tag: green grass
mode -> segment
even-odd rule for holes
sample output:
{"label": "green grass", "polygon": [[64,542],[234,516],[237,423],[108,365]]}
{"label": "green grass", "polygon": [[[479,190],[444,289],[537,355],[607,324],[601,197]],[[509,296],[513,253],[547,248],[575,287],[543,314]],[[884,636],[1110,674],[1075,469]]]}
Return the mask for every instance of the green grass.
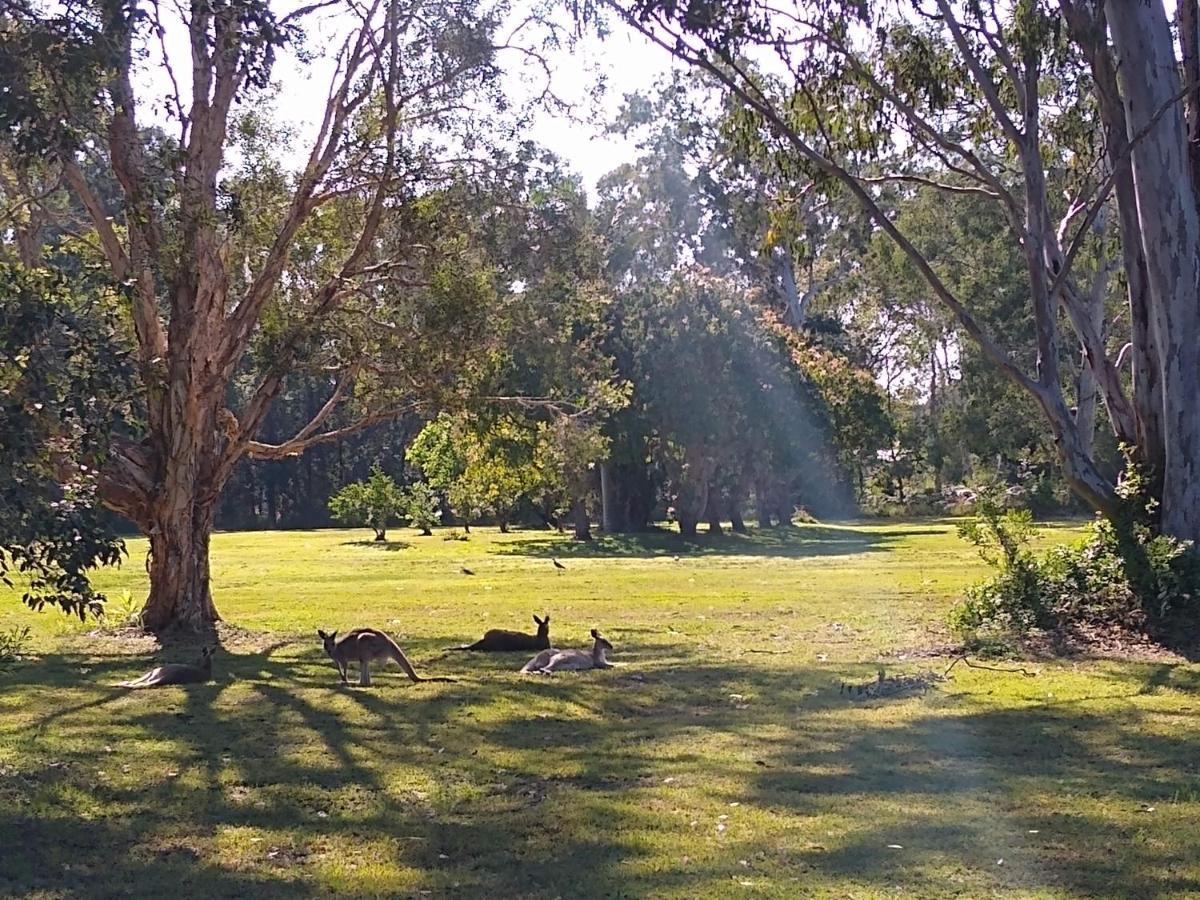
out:
{"label": "green grass", "polygon": [[[686,544],[664,534],[580,546],[544,532],[478,533],[465,543],[396,532],[397,543],[373,546],[361,530],[218,535],[213,550],[216,603],[235,631],[218,654],[214,685],[126,693],[108,686],[142,671],[156,658],[153,642],[88,635],[53,614],[34,615],[0,594],[0,629],[29,622],[35,628],[34,656],[0,678],[0,896],[289,897],[359,896],[507,897],[1158,897],[1200,895],[1200,667],[1176,662],[1062,661],[1037,663],[1037,677],[956,667],[953,680],[921,697],[858,702],[839,694],[839,682],[946,666],[912,652],[945,643],[944,613],[982,565],[944,522],[802,528]],[[515,674],[524,657],[441,655],[441,648],[477,637],[486,627],[532,627],[531,613],[550,612],[556,645],[585,646],[588,628],[599,626],[615,643],[615,669],[532,680]],[[455,684],[408,684],[393,666],[368,690],[340,687],[313,630],[370,625],[395,633],[420,671],[457,677]],[[127,567],[101,578],[109,590],[144,591],[143,546],[134,542]],[[1061,525],[1043,539],[1063,540],[1075,532]]]}

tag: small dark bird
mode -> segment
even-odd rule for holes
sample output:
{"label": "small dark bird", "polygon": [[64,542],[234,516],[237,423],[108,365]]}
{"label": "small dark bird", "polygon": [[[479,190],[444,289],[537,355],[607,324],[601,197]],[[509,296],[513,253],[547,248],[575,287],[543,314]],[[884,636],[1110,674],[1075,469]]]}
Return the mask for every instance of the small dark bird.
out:
{"label": "small dark bird", "polygon": [[551,560],[556,569],[564,570],[566,567],[555,558],[552,558]]}
{"label": "small dark bird", "polygon": [[472,576],[475,575],[475,572],[465,566],[460,568],[461,573],[463,574]]}

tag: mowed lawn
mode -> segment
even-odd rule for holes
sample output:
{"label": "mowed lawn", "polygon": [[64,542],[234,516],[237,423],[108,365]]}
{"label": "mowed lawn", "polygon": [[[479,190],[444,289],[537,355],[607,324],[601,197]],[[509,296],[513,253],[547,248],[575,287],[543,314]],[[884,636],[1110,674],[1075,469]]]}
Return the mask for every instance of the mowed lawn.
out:
{"label": "mowed lawn", "polygon": [[[220,534],[213,543],[215,598],[228,625],[211,685],[131,693],[110,687],[163,657],[152,641],[87,634],[55,614],[33,615],[0,593],[0,629],[29,622],[36,633],[31,656],[0,678],[0,896],[41,897],[689,897],[1200,897],[1200,666],[1176,661],[1059,660],[1020,663],[1036,676],[956,667],[951,680],[922,695],[882,700],[850,700],[839,683],[945,668],[945,612],[983,566],[947,522],[801,526],[687,543],[666,535],[600,540],[586,547],[546,532],[475,531],[467,543],[398,530],[381,546],[362,531]],[[490,627],[531,628],[534,613],[550,613],[556,646],[585,647],[589,628],[598,627],[615,643],[614,669],[541,678],[520,677],[521,655],[442,654]],[[370,625],[394,633],[422,673],[454,676],[457,683],[410,684],[393,665],[368,689],[341,687],[314,630]],[[100,579],[115,595],[144,593],[143,544],[133,541],[129,563]],[[1067,540],[1075,531],[1050,528],[1043,541]]]}

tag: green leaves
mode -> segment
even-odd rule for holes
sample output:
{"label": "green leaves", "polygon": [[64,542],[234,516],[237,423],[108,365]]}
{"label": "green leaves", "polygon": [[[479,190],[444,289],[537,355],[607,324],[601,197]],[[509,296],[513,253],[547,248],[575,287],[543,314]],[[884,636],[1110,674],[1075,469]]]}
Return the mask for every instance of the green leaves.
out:
{"label": "green leaves", "polygon": [[468,523],[486,517],[496,517],[504,524],[511,518],[518,504],[535,493],[556,489],[557,473],[545,461],[542,430],[527,423],[502,418],[487,421],[443,414],[426,425],[410,446],[406,454],[407,463],[419,469],[428,485],[445,493],[450,508]]}
{"label": "green leaves", "polygon": [[350,525],[366,525],[371,527],[375,534],[375,540],[385,540],[388,524],[402,514],[407,509],[407,499],[400,486],[375,463],[367,480],[346,485],[328,501],[330,512],[335,520]]}
{"label": "green leaves", "polygon": [[102,282],[0,263],[0,421],[0,581],[24,587],[23,601],[37,610],[49,604],[81,616],[98,611],[104,598],[93,591],[87,578],[90,568],[119,563],[125,549],[97,498],[97,483],[111,437],[131,419],[131,366],[118,322],[116,295]]}

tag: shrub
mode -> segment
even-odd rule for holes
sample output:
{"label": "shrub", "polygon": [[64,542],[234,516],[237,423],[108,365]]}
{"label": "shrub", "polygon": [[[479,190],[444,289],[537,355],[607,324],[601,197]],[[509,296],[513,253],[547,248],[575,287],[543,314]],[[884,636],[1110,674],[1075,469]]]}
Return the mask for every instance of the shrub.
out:
{"label": "shrub", "polygon": [[993,495],[980,498],[978,520],[960,525],[959,534],[976,545],[997,574],[971,587],[950,615],[950,627],[967,642],[978,646],[1021,637],[1036,629],[1068,628],[1081,625],[1101,625],[1140,630],[1162,638],[1190,627],[1200,610],[1200,562],[1190,544],[1154,532],[1144,520],[1131,518],[1122,524],[1098,518],[1077,543],[1052,549],[1038,559],[1027,546],[1037,532],[1027,511],[1011,510],[1001,513]]}
{"label": "shrub", "polygon": [[972,639],[982,630],[1023,633],[1047,623],[1048,613],[1037,560],[1028,545],[1037,532],[1029,510],[1003,509],[995,491],[984,491],[976,499],[977,519],[958,524],[958,535],[976,546],[984,560],[998,571],[995,576],[969,588],[963,601],[951,611],[950,626],[956,633]]}
{"label": "shrub", "polygon": [[412,527],[420,529],[423,536],[432,536],[432,527],[440,523],[440,500],[436,492],[426,482],[418,481],[410,485],[404,492],[404,514],[408,519]]}
{"label": "shrub", "polygon": [[0,671],[6,671],[17,661],[21,658],[30,640],[30,626],[13,627],[6,631],[0,632]]}
{"label": "shrub", "polygon": [[405,507],[405,496],[395,481],[384,472],[379,465],[374,464],[367,481],[348,484],[329,500],[329,509],[334,519],[347,525],[368,525],[373,529],[376,541],[386,541],[386,531],[389,521],[395,519]]}
{"label": "shrub", "polygon": [[140,629],[143,625],[143,603],[133,597],[131,592],[127,590],[122,592],[119,599],[115,601],[110,599],[97,621],[95,631],[114,633],[132,629]]}

